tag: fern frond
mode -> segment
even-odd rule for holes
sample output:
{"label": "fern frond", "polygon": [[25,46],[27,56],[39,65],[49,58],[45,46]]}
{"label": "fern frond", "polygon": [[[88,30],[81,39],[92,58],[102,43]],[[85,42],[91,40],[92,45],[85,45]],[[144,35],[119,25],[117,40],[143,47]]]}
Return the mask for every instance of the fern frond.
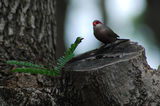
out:
{"label": "fern frond", "polygon": [[72,52],[69,56],[68,54],[67,57],[63,59],[64,58],[60,58],[60,60],[58,59],[57,67],[56,65],[54,68],[54,70],[57,71],[61,70],[67,62],[73,58],[74,56],[74,54]]}
{"label": "fern frond", "polygon": [[28,62],[20,61],[12,60],[7,61],[7,64],[16,65],[18,65],[27,67],[40,68],[44,68],[44,66],[43,65],[39,65]]}
{"label": "fern frond", "polygon": [[54,70],[50,70],[45,68],[44,67],[43,65],[39,65],[28,62],[21,61],[11,60],[7,61],[7,63],[13,65],[13,64],[15,65],[26,66],[23,68],[18,68],[11,70],[14,72],[21,72],[35,74],[39,74],[52,76],[56,76],[58,75],[60,70],[63,68],[66,63],[74,57],[74,54],[73,53],[76,48],[83,38],[79,37],[77,37],[76,41],[72,44],[71,45],[71,46],[67,51],[64,56],[63,56],[58,59],[57,66],[54,67]]}
{"label": "fern frond", "polygon": [[74,53],[73,53],[76,48],[80,42],[81,42],[83,38],[79,37],[78,36],[76,40],[73,44],[72,43],[70,48],[69,48],[65,54],[65,56],[60,57],[58,60],[57,66],[54,67],[54,70],[58,72],[58,71],[62,69],[66,63],[74,57]]}
{"label": "fern frond", "polygon": [[11,71],[16,72],[21,72],[35,74],[39,74],[44,75],[55,76],[58,74],[52,70],[44,69],[30,68],[17,68]]}

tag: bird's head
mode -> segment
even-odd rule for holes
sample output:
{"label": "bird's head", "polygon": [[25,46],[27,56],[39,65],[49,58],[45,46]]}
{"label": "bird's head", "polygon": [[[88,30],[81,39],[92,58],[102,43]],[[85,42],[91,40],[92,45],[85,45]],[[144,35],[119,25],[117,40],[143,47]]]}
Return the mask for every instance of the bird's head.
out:
{"label": "bird's head", "polygon": [[101,24],[103,23],[98,20],[94,20],[93,22],[93,26],[95,26],[99,24]]}

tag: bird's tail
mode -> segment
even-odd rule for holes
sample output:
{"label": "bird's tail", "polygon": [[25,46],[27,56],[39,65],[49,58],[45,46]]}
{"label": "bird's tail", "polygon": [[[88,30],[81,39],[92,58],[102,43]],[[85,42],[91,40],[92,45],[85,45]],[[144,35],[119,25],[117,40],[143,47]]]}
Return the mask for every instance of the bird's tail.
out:
{"label": "bird's tail", "polygon": [[111,48],[109,47],[113,48],[118,45],[125,42],[129,42],[131,40],[129,39],[118,39],[114,42],[110,43],[106,45],[106,44],[101,47],[102,48]]}
{"label": "bird's tail", "polygon": [[130,39],[120,39],[118,38],[115,42],[117,41],[122,42],[130,41]]}

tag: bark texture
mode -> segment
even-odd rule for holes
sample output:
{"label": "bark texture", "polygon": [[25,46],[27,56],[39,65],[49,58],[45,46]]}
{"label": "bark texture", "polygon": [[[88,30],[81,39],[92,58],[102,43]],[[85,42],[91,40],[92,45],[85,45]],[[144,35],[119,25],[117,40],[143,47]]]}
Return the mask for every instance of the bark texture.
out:
{"label": "bark texture", "polygon": [[[46,76],[34,75],[19,73],[12,73],[11,70],[13,67],[6,64],[6,60],[17,60],[28,61],[33,62],[37,64],[42,64],[48,67],[52,67],[55,61],[56,27],[55,12],[55,6],[56,0],[1,0],[0,3],[0,106],[22,106],[26,105],[31,106],[36,106],[45,104],[48,105],[54,105],[53,97],[49,95],[51,95],[54,89],[55,83],[54,84],[55,79]],[[44,86],[46,90],[49,87],[48,91],[44,90]],[[44,91],[43,93],[42,95],[42,91]]]}
{"label": "bark texture", "polygon": [[154,70],[150,68],[146,61],[145,53],[145,49],[141,46],[136,43],[128,41],[123,42],[121,39],[115,42],[114,46],[110,46],[106,47],[104,46],[100,48],[81,55],[71,60],[66,66],[62,74],[61,83],[60,81],[61,86],[59,89],[59,100],[60,98],[59,104],[62,106],[121,106],[160,106],[160,92],[159,73]]}

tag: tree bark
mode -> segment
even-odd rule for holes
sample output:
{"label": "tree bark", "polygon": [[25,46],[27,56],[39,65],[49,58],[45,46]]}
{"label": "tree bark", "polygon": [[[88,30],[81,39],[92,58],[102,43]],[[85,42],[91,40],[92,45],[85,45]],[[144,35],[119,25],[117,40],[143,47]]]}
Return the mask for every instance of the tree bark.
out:
{"label": "tree bark", "polygon": [[118,106],[122,105],[129,106],[151,106],[160,105],[160,93],[159,72],[156,71],[150,68],[146,61],[145,53],[145,49],[141,46],[136,43],[128,41],[118,40],[111,46],[106,47],[104,46],[100,48],[81,55],[71,60],[66,66],[62,74],[59,91],[59,104],[62,106]]}
{"label": "tree bark", "polygon": [[26,106],[50,105],[54,106],[53,94],[55,87],[55,79],[52,77],[36,75],[25,74],[21,73],[12,73],[11,70],[13,66],[6,65],[6,60],[19,60],[33,62],[37,64],[42,64],[49,68],[52,68],[55,61],[55,51],[56,29],[55,10],[55,6],[56,0],[1,0],[0,3],[0,106],[21,106],[28,105]]}

